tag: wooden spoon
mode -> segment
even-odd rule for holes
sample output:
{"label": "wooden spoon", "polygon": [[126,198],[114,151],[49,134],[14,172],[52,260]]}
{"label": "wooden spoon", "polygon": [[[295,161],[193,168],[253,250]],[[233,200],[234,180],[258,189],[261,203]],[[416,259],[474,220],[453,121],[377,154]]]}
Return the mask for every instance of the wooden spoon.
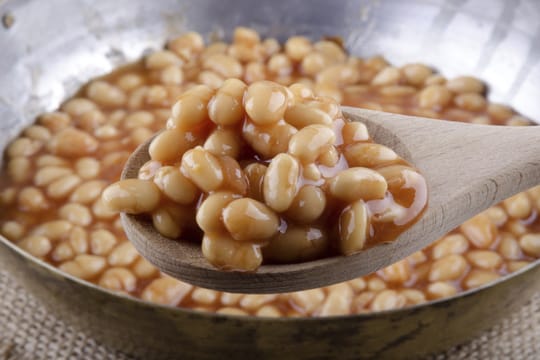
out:
{"label": "wooden spoon", "polygon": [[[429,187],[429,205],[420,220],[392,242],[377,245],[350,256],[334,256],[318,260],[294,264],[278,265],[263,265],[255,272],[242,272],[222,271],[210,265],[201,253],[200,244],[184,241],[172,240],[159,234],[148,220],[141,216],[125,214],[121,215],[126,234],[141,254],[166,274],[201,287],[232,292],[255,293],[273,293],[288,292],[324,286],[344,281],[373,272],[397,261],[421,249],[488,207],[519,192],[540,184],[540,126],[512,127],[477,125],[407,116],[347,107],[343,107],[343,113],[352,120],[365,123],[374,141],[388,146],[419,169],[426,179]],[[121,178],[136,178],[140,167],[149,159],[147,142],[139,147],[127,162]]]}

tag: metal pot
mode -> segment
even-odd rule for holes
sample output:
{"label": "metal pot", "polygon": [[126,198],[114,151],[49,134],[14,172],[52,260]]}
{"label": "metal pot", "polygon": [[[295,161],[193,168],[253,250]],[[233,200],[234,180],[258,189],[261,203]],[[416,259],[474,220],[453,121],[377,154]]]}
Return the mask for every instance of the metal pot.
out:
{"label": "metal pot", "polygon": [[[366,56],[380,53],[396,64],[417,61],[434,65],[446,75],[475,74],[491,84],[491,100],[508,102],[525,115],[540,120],[540,103],[535,99],[540,89],[540,73],[536,65],[540,59],[540,35],[535,24],[540,15],[540,6],[535,0],[419,1],[329,1],[273,0],[253,2],[248,0],[224,1],[200,0],[196,2],[173,0],[156,1],[132,0],[107,1],[63,0],[35,1],[34,0],[4,1],[0,7],[3,26],[0,30],[0,150],[41,112],[55,108],[89,78],[108,72],[117,65],[139,58],[146,50],[160,48],[166,39],[185,30],[195,30],[212,37],[226,35],[237,25],[252,26],[262,33],[283,39],[292,34],[302,34],[317,38],[323,35],[341,35],[351,53]],[[225,358],[238,356],[296,358],[409,358],[436,352],[469,339],[524,303],[539,289],[540,261],[489,285],[446,299],[399,310],[360,315],[307,319],[269,319],[216,315],[160,306],[118,295],[67,275],[25,253],[0,236],[0,263],[54,312],[108,345],[147,358]]]}

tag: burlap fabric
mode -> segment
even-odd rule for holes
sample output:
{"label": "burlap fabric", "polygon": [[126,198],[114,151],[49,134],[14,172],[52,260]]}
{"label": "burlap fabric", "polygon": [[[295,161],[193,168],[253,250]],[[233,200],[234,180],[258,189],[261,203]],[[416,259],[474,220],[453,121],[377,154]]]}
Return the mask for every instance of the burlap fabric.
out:
{"label": "burlap fabric", "polygon": [[[4,272],[0,271],[0,359],[26,360],[41,359],[135,359],[130,356],[108,348],[76,330],[51,314],[33,297]],[[510,314],[499,324],[472,341],[432,357],[433,360],[458,359],[477,360],[482,359],[523,359],[527,360],[540,359],[540,292],[532,300],[517,313]]]}

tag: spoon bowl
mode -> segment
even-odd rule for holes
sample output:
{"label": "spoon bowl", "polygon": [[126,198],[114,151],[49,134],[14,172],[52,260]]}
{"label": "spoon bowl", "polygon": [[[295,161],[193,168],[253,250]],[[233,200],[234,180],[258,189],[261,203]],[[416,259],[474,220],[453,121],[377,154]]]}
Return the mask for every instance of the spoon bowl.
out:
{"label": "spoon bowl", "polygon": [[[420,220],[391,242],[378,244],[351,255],[332,256],[317,260],[285,265],[263,265],[255,272],[224,271],[211,266],[203,256],[198,242],[169,239],[158,233],[149,220],[142,215],[120,214],[128,238],[142,255],[166,274],[198,286],[222,291],[248,293],[276,293],[296,291],[329,285],[371,273],[395,262],[425,247],[473,216],[506,198],[540,183],[540,127],[507,127],[467,124],[394,114],[342,106],[343,115],[354,121],[362,121],[366,126],[375,142],[388,146],[418,169],[426,179],[428,185],[429,203]],[[138,148],[128,160],[122,174],[122,179],[136,178],[140,167],[150,159],[148,152],[151,139]]]}

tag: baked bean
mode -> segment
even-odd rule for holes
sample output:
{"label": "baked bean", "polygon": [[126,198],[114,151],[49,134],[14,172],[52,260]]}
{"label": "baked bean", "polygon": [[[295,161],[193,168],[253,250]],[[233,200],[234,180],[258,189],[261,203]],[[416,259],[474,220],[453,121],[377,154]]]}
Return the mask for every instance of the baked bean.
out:
{"label": "baked bean", "polygon": [[225,207],[237,197],[234,193],[225,191],[218,191],[211,194],[201,203],[197,211],[196,217],[196,221],[200,228],[206,233],[217,233],[226,230],[222,220],[222,212]]}
{"label": "baked bean", "polygon": [[363,291],[353,299],[352,305],[353,311],[355,311],[358,313],[362,313],[367,311],[367,309],[376,295],[376,293],[371,291]]}
{"label": "baked bean", "polygon": [[404,307],[407,301],[407,299],[401,294],[394,290],[383,290],[375,296],[371,303],[371,309],[374,311],[382,311],[396,309]]}
{"label": "baked bean", "polygon": [[22,183],[27,182],[31,178],[32,174],[32,165],[29,159],[25,157],[14,157],[8,161],[7,168],[7,172],[14,183]]}
{"label": "baked bean", "polygon": [[118,242],[118,240],[114,234],[107,230],[103,229],[99,229],[94,231],[90,233],[90,247],[92,254],[97,255],[108,255],[110,252]]}
{"label": "baked bean", "polygon": [[36,167],[39,168],[50,166],[64,167],[69,165],[69,162],[64,159],[57,156],[46,154],[37,157],[35,163]]}
{"label": "baked bean", "polygon": [[485,213],[494,224],[498,227],[500,227],[504,225],[508,219],[508,216],[506,212],[501,207],[497,206],[493,206],[485,211]]}
{"label": "baked bean", "polygon": [[226,306],[230,306],[237,305],[242,298],[243,298],[244,294],[223,292],[221,295],[220,300],[221,304],[225,305]]}
{"label": "baked bean", "polygon": [[151,158],[153,160],[164,163],[173,163],[179,159],[187,150],[198,143],[198,140],[189,132],[185,132],[174,129],[170,130],[166,130],[157,135],[151,142],[148,150]]}
{"label": "baked bean", "polygon": [[503,201],[503,204],[507,212],[511,217],[519,219],[524,219],[528,217],[532,210],[532,204],[527,194],[525,193],[519,193]]}
{"label": "baked bean", "polygon": [[[416,90],[413,86],[395,85],[387,85],[389,86],[384,86],[379,89],[380,94],[387,97],[403,97],[414,94]],[[404,111],[399,106],[392,109],[396,110],[390,112],[400,113]]]}
{"label": "baked bean", "polygon": [[439,281],[429,284],[427,287],[427,292],[428,298],[433,300],[436,299],[451,297],[457,293],[457,289],[454,285],[450,284],[452,283]]}
{"label": "baked bean", "polygon": [[147,286],[144,289],[141,294],[141,298],[146,301],[163,305],[176,306],[190,293],[194,286],[169,277],[163,277],[154,280]]}
{"label": "baked bean", "polygon": [[255,62],[250,62],[245,66],[244,79],[248,85],[257,81],[261,81],[266,79],[266,68],[264,64],[263,63]]}
{"label": "baked bean", "polygon": [[198,85],[183,93],[179,100],[173,105],[171,118],[173,127],[182,130],[186,130],[199,125],[206,121],[208,118],[207,105],[213,95],[214,91],[206,85]]}
{"label": "baked bean", "polygon": [[297,185],[300,168],[296,159],[287,154],[278,154],[271,161],[266,172],[263,182],[263,191],[265,203],[271,208],[278,212],[286,211],[292,203],[297,192]]}
{"label": "baked bean", "polygon": [[138,129],[134,129],[131,133],[131,140],[132,142],[136,147],[142,144],[151,138],[153,135],[152,131],[149,130],[145,128],[136,128]]}
{"label": "baked bean", "polygon": [[293,36],[288,39],[285,43],[284,48],[286,55],[292,60],[296,62],[300,62],[307,54],[309,54],[312,48],[310,40],[308,38],[301,36]]}
{"label": "baked bean", "polygon": [[98,80],[90,83],[86,91],[87,96],[92,100],[98,104],[105,107],[118,107],[124,105],[127,99],[125,93],[119,88],[104,81]]}
{"label": "baked bean", "polygon": [[81,179],[75,175],[68,175],[52,182],[47,186],[46,192],[48,197],[55,200],[62,199],[68,197],[77,186],[81,183]]}
{"label": "baked bean", "polygon": [[260,125],[267,125],[276,123],[279,120],[283,118],[287,105],[288,97],[285,88],[269,81],[260,81],[252,84],[247,88],[244,98],[244,105],[246,113],[255,124]]}
{"label": "baked bean", "polygon": [[306,261],[318,258],[327,251],[329,245],[329,241],[325,232],[321,228],[306,226],[290,226],[283,231],[278,232],[262,250],[265,258],[280,263],[287,263],[301,261]]}
{"label": "baked bean", "polygon": [[137,283],[137,279],[133,273],[129,270],[124,268],[110,268],[103,273],[99,279],[98,284],[103,287],[115,291],[128,292],[132,292],[136,289]]}
{"label": "baked bean", "polygon": [[340,283],[329,287],[329,293],[323,304],[319,316],[328,316],[345,315],[350,313],[351,304],[353,295],[352,291],[348,285],[344,283]]}
{"label": "baked bean", "polygon": [[199,192],[196,186],[182,174],[178,168],[171,166],[163,166],[156,173],[153,180],[154,182],[167,198],[179,204],[188,205],[194,202],[198,196]]}
{"label": "baked bean", "polygon": [[92,101],[88,99],[82,98],[74,98],[65,102],[61,107],[62,110],[69,115],[76,117],[80,116],[85,113],[89,111],[97,109],[97,104]]}
{"label": "baked bean", "polygon": [[67,128],[57,133],[51,140],[48,145],[51,152],[56,155],[71,158],[81,157],[92,154],[98,149],[98,143],[96,139],[90,135],[82,131],[71,128]]}
{"label": "baked bean", "polygon": [[70,222],[63,220],[54,220],[43,223],[36,228],[31,232],[31,235],[42,236],[46,237],[51,240],[57,240],[67,235],[73,226]]}
{"label": "baked bean", "polygon": [[328,65],[328,60],[321,54],[316,52],[312,52],[305,55],[301,63],[301,72],[306,75],[314,76],[320,72]]}
{"label": "baked bean", "polygon": [[462,254],[466,252],[469,248],[469,244],[467,240],[463,235],[459,234],[451,234],[453,235],[448,235],[442,238],[433,246],[432,253],[432,259],[439,259],[452,254]]}
{"label": "baked bean", "polygon": [[316,51],[320,53],[326,58],[332,62],[338,63],[346,61],[346,55],[342,47],[335,43],[336,42],[325,40],[315,42],[313,46]]}
{"label": "baked bean", "polygon": [[71,202],[83,204],[89,204],[93,202],[101,195],[102,191],[106,186],[107,182],[100,180],[91,180],[80,185],[73,191],[69,199]]}
{"label": "baked bean", "polygon": [[506,125],[509,126],[523,126],[532,125],[532,124],[531,120],[519,115],[513,115],[512,117],[507,120]]}
{"label": "baked bean", "polygon": [[106,262],[104,258],[100,256],[90,255],[78,255],[72,260],[63,263],[59,265],[59,269],[69,274],[84,280],[88,280],[97,276],[104,270],[106,266]]}
{"label": "baked bean", "polygon": [[19,223],[16,221],[6,221],[2,226],[0,230],[0,233],[7,238],[8,238],[13,241],[17,241],[18,240],[23,236],[25,232],[25,228]]}
{"label": "baked bean", "polygon": [[153,225],[159,233],[166,237],[173,238],[177,238],[181,235],[183,228],[184,216],[186,216],[187,211],[180,207],[174,206],[163,206],[158,208],[152,212],[152,219]]}
{"label": "baked bean", "polygon": [[463,233],[473,245],[479,248],[488,248],[492,244],[495,239],[497,234],[497,230],[493,223],[489,219],[484,213],[478,215],[467,221],[460,226],[460,229]]}
{"label": "baked bean", "polygon": [[239,134],[233,130],[218,128],[211,133],[208,137],[204,144],[204,149],[213,154],[217,156],[228,156],[234,158],[238,157],[240,152],[241,144],[241,140]]}
{"label": "baked bean", "polygon": [[45,142],[51,138],[51,133],[46,127],[38,125],[34,125],[29,127],[24,131],[24,133],[28,138],[32,140],[41,141]]}
{"label": "baked bean", "polygon": [[369,213],[365,203],[360,200],[352,204],[343,211],[339,219],[340,247],[340,251],[344,254],[349,255],[357,252],[363,249],[369,232]]}
{"label": "baked bean", "polygon": [[496,272],[489,270],[483,270],[473,269],[467,276],[464,280],[463,283],[465,289],[469,289],[478,287],[494,281],[500,277]]}
{"label": "baked bean", "polygon": [[276,307],[271,305],[265,305],[256,311],[255,315],[261,317],[281,317],[282,315],[281,311]]}
{"label": "baked bean", "polygon": [[463,256],[456,254],[452,254],[443,257],[433,262],[429,275],[429,279],[431,282],[453,280],[457,279],[465,273],[467,269],[468,265],[466,261]]}
{"label": "baked bean", "polygon": [[494,270],[499,267],[502,263],[502,257],[494,251],[484,250],[475,250],[467,253],[466,256],[467,260],[474,266],[483,269]]}
{"label": "baked bean", "polygon": [[401,78],[401,73],[399,69],[394,67],[389,66],[380,71],[376,76],[372,79],[371,84],[376,86],[393,85],[398,84]]}
{"label": "baked bean", "polygon": [[522,251],[518,242],[514,236],[508,233],[501,234],[501,239],[498,247],[498,251],[504,259],[511,260],[518,260],[523,257]]}
{"label": "baked bean", "polygon": [[74,258],[76,254],[75,253],[70,244],[66,242],[62,242],[55,247],[50,256],[53,261],[58,262],[62,262],[70,260]]}
{"label": "baked bean", "polygon": [[244,241],[250,241],[254,242],[268,239],[278,231],[279,223],[279,218],[273,211],[264,204],[255,200],[247,198],[242,198],[231,201],[223,210],[222,215],[224,225],[235,240]]}
{"label": "baked bean", "polygon": [[97,139],[102,140],[109,140],[117,138],[120,134],[119,130],[115,127],[111,125],[105,125],[98,128],[94,131],[94,135]]}
{"label": "baked bean", "polygon": [[202,65],[204,70],[210,70],[226,79],[227,78],[241,78],[243,73],[243,68],[239,61],[233,57],[228,55],[222,54],[213,54],[204,59]]}
{"label": "baked bean", "polygon": [[419,94],[419,106],[423,108],[434,108],[439,109],[444,107],[450,103],[452,99],[452,93],[445,87],[441,85],[429,85],[422,90]]}
{"label": "baked bean", "polygon": [[407,64],[401,68],[404,77],[408,83],[414,86],[420,86],[425,83],[426,79],[433,73],[432,69],[425,65],[421,64]]}
{"label": "baked bean", "polygon": [[379,271],[379,275],[383,277],[384,280],[390,283],[394,283],[398,284],[407,282],[411,275],[411,268],[409,263],[405,260],[401,260]]}
{"label": "baked bean", "polygon": [[514,272],[518,271],[532,263],[528,261],[508,261],[506,265],[509,272]]}
{"label": "baked bean", "polygon": [[202,52],[204,48],[204,41],[201,35],[195,32],[188,32],[168,42],[167,47],[174,52],[182,57],[183,59],[188,60],[196,54],[198,54]]}
{"label": "baked bean", "polygon": [[17,243],[21,248],[30,253],[30,254],[39,258],[45,257],[52,250],[52,246],[51,242],[48,237],[44,236],[36,235],[32,235],[24,238]]}
{"label": "baked bean", "polygon": [[366,125],[365,125],[360,122],[356,121],[345,123],[345,124],[341,130],[341,134],[343,137],[343,142],[346,144],[352,144],[361,141],[369,141],[369,136]]}
{"label": "baked bean", "polygon": [[[353,66],[342,64],[334,65],[327,67],[316,75],[316,81],[318,85],[324,85],[336,88],[342,87],[356,83],[359,77],[359,73],[357,68]],[[320,95],[325,95],[317,91],[315,91]]]}
{"label": "baked bean", "polygon": [[167,50],[157,51],[152,53],[146,57],[145,61],[145,65],[148,69],[155,70],[160,70],[166,68],[170,66],[182,66],[183,62],[174,52]]}
{"label": "baked bean", "polygon": [[398,155],[391,149],[383,145],[371,143],[355,143],[347,146],[344,150],[344,154],[350,166],[368,167],[370,168],[387,165],[391,164],[399,159]]}
{"label": "baked bean", "polygon": [[454,99],[454,103],[460,108],[465,110],[474,111],[479,111],[485,108],[487,102],[485,98],[481,95],[476,93],[466,93],[457,95]]}
{"label": "baked bean", "polygon": [[17,157],[26,157],[31,156],[37,153],[42,147],[42,142],[30,139],[26,137],[20,137],[9,144],[6,151],[8,156],[12,158]]}
{"label": "baked bean", "polygon": [[232,307],[222,307],[215,312],[218,314],[219,314],[231,316],[245,316],[249,315],[248,313],[240,309]]}
{"label": "baked bean", "polygon": [[124,242],[116,246],[110,253],[108,257],[108,263],[113,266],[129,266],[139,257],[137,251],[130,241],[125,241]]}
{"label": "baked bean", "polygon": [[122,76],[117,80],[116,85],[121,89],[126,92],[128,92],[137,88],[143,85],[144,81],[143,77],[137,74],[133,73],[129,73]]}
{"label": "baked bean", "polygon": [[[70,125],[71,121],[71,117],[67,114],[59,111],[55,112],[49,113],[44,114],[39,117],[38,122],[44,126],[48,129],[53,133],[56,133],[66,128]],[[69,102],[76,100],[78,99],[74,99]]]}
{"label": "baked bean", "polygon": [[114,211],[121,211],[129,213],[134,213],[149,212],[156,208],[160,200],[160,192],[158,187],[151,181],[135,179],[126,179],[108,186],[103,192],[102,199],[107,207]]}
{"label": "baked bean", "polygon": [[310,314],[314,311],[321,305],[325,298],[325,295],[322,289],[310,289],[312,290],[307,290],[295,292],[291,293],[291,300],[299,307],[308,314]]}
{"label": "baked bean", "polygon": [[192,291],[191,296],[192,300],[198,303],[206,305],[211,305],[215,303],[219,296],[219,292],[213,290],[201,288],[196,288]]}
{"label": "baked bean", "polygon": [[209,262],[215,266],[224,270],[231,269],[248,271],[252,271],[258,268],[262,262],[262,253],[259,245],[248,242],[243,242],[237,241],[225,235],[214,233],[211,234],[205,233],[202,242],[202,253]]}
{"label": "baked bean", "polygon": [[75,120],[76,126],[88,132],[93,132],[98,128],[106,123],[107,119],[103,112],[99,110],[89,110],[82,114],[77,118]]}
{"label": "baked bean", "polygon": [[216,89],[220,87],[223,83],[225,79],[219,75],[210,70],[206,70],[199,73],[197,80],[200,84],[205,85],[212,89]]}
{"label": "baked bean", "polygon": [[520,245],[524,252],[530,255],[530,256],[534,256],[536,257],[540,256],[540,233],[530,233],[524,235],[520,237],[519,242]]}
{"label": "baked bean", "polygon": [[303,128],[291,137],[289,144],[289,153],[304,163],[309,163],[313,162],[322,154],[328,151],[331,145],[335,140],[335,133],[329,128],[322,125],[310,125]]}
{"label": "baked bean", "polygon": [[401,294],[405,297],[408,304],[415,305],[423,303],[427,301],[426,297],[423,292],[415,289],[405,289],[401,291]]}
{"label": "baked bean", "polygon": [[509,107],[505,105],[494,103],[490,103],[487,107],[487,111],[488,115],[498,121],[503,121],[508,119],[512,117],[514,114],[513,110]]}
{"label": "baked bean", "polygon": [[38,186],[46,186],[50,184],[56,180],[60,179],[73,173],[71,169],[66,167],[50,166],[46,166],[38,170],[34,177],[34,184]]}
{"label": "baked bean", "polygon": [[365,290],[367,286],[365,279],[360,277],[352,280],[350,280],[347,282],[355,292],[359,292]]}
{"label": "baked bean", "polygon": [[59,217],[68,221],[75,225],[83,226],[87,226],[91,224],[92,220],[92,215],[89,209],[83,205],[75,203],[69,203],[59,208],[58,213]]}
{"label": "baked bean", "polygon": [[[293,70],[293,65],[290,59],[286,55],[282,54],[273,54],[269,59],[267,63],[267,68],[269,72],[277,76],[283,77],[291,74]],[[277,81],[277,79],[274,80]]]}
{"label": "baked bean", "polygon": [[73,251],[77,254],[86,254],[89,248],[88,240],[88,236],[84,228],[78,226],[74,226],[70,232],[69,237],[69,244]]}
{"label": "baked bean", "polygon": [[150,263],[145,259],[141,257],[139,257],[139,258],[135,263],[132,269],[134,273],[138,278],[143,280],[155,277],[159,272],[157,268]]}
{"label": "baked bean", "polygon": [[283,120],[280,120],[275,124],[264,126],[258,126],[250,121],[245,121],[242,132],[243,138],[256,152],[264,158],[268,159],[287,151],[290,139],[297,131],[294,127],[290,125]]}
{"label": "baked bean", "polygon": [[319,187],[311,185],[304,185],[298,192],[287,211],[287,216],[301,224],[310,224],[320,217],[324,211],[326,206],[326,197],[324,191],[319,188]]}
{"label": "baked bean", "polygon": [[322,175],[320,171],[318,166],[314,163],[310,163],[312,164],[304,164],[302,168],[302,176],[306,179],[308,179],[314,181],[319,181],[322,177]]}
{"label": "baked bean", "polygon": [[224,178],[223,170],[217,157],[202,148],[202,147],[198,146],[185,152],[181,164],[181,170],[184,175],[194,183],[197,187],[206,192],[217,190],[222,185]]}
{"label": "baked bean", "polygon": [[456,93],[462,94],[465,93],[482,93],[485,88],[483,83],[479,80],[473,77],[467,76],[461,76],[447,81],[446,86],[448,89]]}
{"label": "baked bean", "polygon": [[328,126],[332,125],[332,119],[329,114],[320,109],[315,108],[309,104],[297,103],[287,108],[283,118],[290,124],[295,127],[299,129],[303,128],[307,126],[316,124]]}
{"label": "baked bean", "polygon": [[352,167],[339,173],[328,181],[328,190],[333,196],[341,200],[351,203],[357,200],[361,199],[365,200],[380,199],[384,198],[387,187],[387,183],[383,176],[371,169],[360,167]]}

